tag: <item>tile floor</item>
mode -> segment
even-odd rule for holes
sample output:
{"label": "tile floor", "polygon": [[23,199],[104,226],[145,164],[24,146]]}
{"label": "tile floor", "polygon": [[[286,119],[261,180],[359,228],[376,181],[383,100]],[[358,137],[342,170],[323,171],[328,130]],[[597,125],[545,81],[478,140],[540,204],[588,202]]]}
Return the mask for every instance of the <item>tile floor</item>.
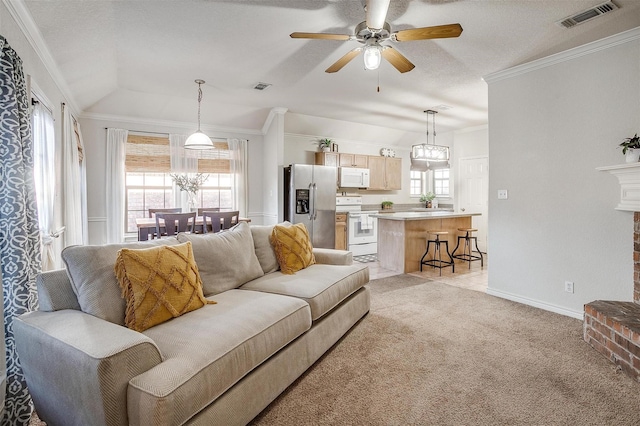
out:
{"label": "tile floor", "polygon": [[[439,269],[426,266],[423,266],[423,271],[412,272],[411,275],[437,281],[454,286],[482,292],[486,292],[488,279],[488,256],[484,253],[484,265],[482,268],[479,261],[472,261],[470,270],[469,264],[460,260],[456,260],[455,269],[455,273],[451,273],[451,268],[443,268],[441,277]],[[388,270],[381,267],[377,261],[366,263],[370,268],[370,280],[396,275],[398,275],[398,272]]]}

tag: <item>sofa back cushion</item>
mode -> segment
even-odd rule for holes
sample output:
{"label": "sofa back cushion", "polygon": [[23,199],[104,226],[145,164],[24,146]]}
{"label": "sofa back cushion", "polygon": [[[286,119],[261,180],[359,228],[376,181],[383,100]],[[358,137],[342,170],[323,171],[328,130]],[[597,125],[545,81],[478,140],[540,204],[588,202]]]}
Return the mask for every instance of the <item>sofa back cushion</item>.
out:
{"label": "sofa back cushion", "polygon": [[270,240],[274,225],[253,225],[250,227],[254,243],[254,247],[256,255],[264,273],[267,274],[278,270],[279,266],[276,254]]}
{"label": "sofa back cushion", "polygon": [[123,248],[140,249],[163,245],[174,245],[179,243],[176,238],[167,238],[166,239],[154,240],[137,243],[126,243],[95,246],[72,246],[65,248],[62,252],[62,258],[67,270],[72,287],[82,311],[107,321],[121,325],[125,325],[125,301],[121,295],[121,290],[114,269],[119,250]]}
{"label": "sofa back cushion", "polygon": [[180,242],[191,241],[195,259],[203,285],[203,292],[206,297],[232,289],[237,288],[247,282],[264,275],[263,271],[254,251],[254,244],[249,224],[242,222],[228,230],[213,234],[194,234],[180,233],[177,237]]}

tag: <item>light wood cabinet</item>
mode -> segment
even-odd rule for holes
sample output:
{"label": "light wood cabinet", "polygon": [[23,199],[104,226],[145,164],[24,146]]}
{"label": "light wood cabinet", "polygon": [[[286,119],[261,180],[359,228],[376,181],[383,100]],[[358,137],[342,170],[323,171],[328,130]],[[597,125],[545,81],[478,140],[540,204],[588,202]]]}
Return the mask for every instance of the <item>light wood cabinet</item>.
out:
{"label": "light wood cabinet", "polygon": [[339,154],[335,152],[315,152],[315,165],[323,165],[337,167],[339,166]]}
{"label": "light wood cabinet", "polygon": [[335,250],[347,250],[347,214],[343,213],[336,213],[335,236]]}
{"label": "light wood cabinet", "polygon": [[361,154],[357,154],[339,153],[339,166],[342,167],[368,168],[368,156]]}
{"label": "light wood cabinet", "polygon": [[370,171],[370,186],[366,189],[373,190],[400,190],[402,185],[402,161],[400,158],[376,156],[368,156],[368,167]]}

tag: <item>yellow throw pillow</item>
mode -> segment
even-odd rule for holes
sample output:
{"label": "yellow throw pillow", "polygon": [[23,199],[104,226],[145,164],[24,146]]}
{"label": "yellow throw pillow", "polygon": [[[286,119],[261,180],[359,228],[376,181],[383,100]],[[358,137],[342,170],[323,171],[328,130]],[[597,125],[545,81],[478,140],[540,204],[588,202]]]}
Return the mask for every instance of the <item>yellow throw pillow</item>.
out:
{"label": "yellow throw pillow", "polygon": [[307,229],[303,223],[292,225],[275,225],[270,238],[271,243],[274,248],[275,254],[283,274],[292,274],[315,263],[315,258],[313,254],[313,250]]}
{"label": "yellow throw pillow", "polygon": [[201,308],[206,304],[215,304],[216,302],[206,300],[203,295],[202,284],[192,250],[191,241],[183,244],[142,249],[130,249],[124,248],[119,251],[114,269],[126,302],[125,324],[128,328],[138,331],[142,331],[191,311]]}

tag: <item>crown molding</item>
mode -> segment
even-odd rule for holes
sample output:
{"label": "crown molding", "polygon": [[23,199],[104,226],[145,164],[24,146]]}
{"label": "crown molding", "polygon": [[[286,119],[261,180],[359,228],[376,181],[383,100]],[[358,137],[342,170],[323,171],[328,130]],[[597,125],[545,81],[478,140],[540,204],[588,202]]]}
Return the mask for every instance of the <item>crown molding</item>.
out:
{"label": "crown molding", "polygon": [[273,107],[269,112],[268,116],[265,121],[263,126],[261,132],[262,135],[266,135],[273,120],[275,118],[276,114],[284,115],[288,110],[288,108],[280,107]]}
{"label": "crown molding", "polygon": [[2,0],[14,20],[27,40],[43,63],[48,72],[65,99],[67,104],[76,115],[80,110],[68,86],[50,52],[43,38],[23,0]]}
{"label": "crown molding", "polygon": [[632,29],[577,47],[533,61],[484,76],[483,80],[488,83],[492,83],[524,74],[571,60],[629,42],[640,39],[640,26]]}
{"label": "crown molding", "polygon": [[[93,113],[82,113],[78,118],[99,121],[108,121],[157,127],[166,127],[177,128],[191,132],[195,129],[195,122],[186,122],[132,117]],[[201,124],[201,130],[209,132],[221,132],[234,134],[263,135],[260,130],[252,129],[225,127]]]}

